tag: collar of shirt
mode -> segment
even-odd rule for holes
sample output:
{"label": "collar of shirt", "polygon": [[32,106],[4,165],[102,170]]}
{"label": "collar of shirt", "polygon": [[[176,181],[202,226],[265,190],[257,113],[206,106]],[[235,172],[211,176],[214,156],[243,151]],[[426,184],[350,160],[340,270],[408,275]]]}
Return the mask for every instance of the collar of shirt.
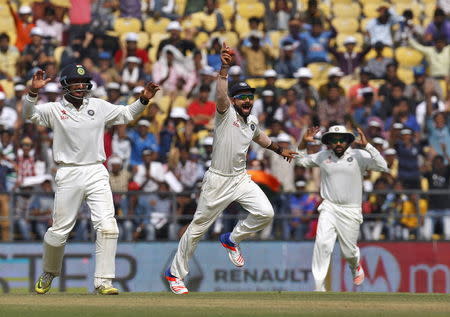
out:
{"label": "collar of shirt", "polygon": [[331,158],[333,158],[333,160],[341,160],[345,159],[350,156],[351,156],[351,146],[349,146],[341,157],[338,157],[331,148],[330,150],[329,150],[331,154]]}
{"label": "collar of shirt", "polygon": [[89,103],[89,98],[83,98],[83,100],[82,105],[78,109],[64,97],[65,98],[62,98],[61,102],[63,106],[70,109],[70,111],[71,111],[75,110],[79,112],[80,111],[86,107]]}

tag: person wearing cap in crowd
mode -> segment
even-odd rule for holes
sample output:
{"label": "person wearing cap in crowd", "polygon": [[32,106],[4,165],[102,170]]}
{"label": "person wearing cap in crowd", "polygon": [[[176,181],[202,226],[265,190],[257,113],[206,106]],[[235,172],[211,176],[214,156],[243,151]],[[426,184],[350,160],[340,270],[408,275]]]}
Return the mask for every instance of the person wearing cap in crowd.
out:
{"label": "person wearing cap in crowd", "polygon": [[104,51],[99,53],[98,58],[98,70],[99,74],[105,83],[114,82],[120,82],[121,78],[120,74],[119,73],[115,67],[113,67],[111,61],[112,61],[112,57],[111,53],[107,51]]}
{"label": "person wearing cap in crowd", "polygon": [[20,55],[18,49],[14,45],[10,45],[10,38],[8,34],[3,32],[4,33],[0,33],[0,79],[6,79],[11,81],[16,74],[16,65],[19,59]]}
{"label": "person wearing cap in crowd", "polygon": [[150,65],[149,61],[148,52],[144,49],[139,48],[137,44],[138,40],[138,34],[132,32],[128,32],[125,37],[125,48],[117,50],[114,56],[114,61],[117,69],[120,70],[123,66],[127,57],[134,56],[140,58],[141,62],[145,72],[148,72],[148,68]]}
{"label": "person wearing cap in crowd", "polygon": [[147,132],[150,126],[150,122],[146,119],[140,119],[137,123],[136,129],[132,129],[128,134],[131,144],[131,148],[130,165],[134,166],[142,163],[142,151],[145,149],[151,149],[155,152],[158,152],[158,146],[156,138],[154,134]]}
{"label": "person wearing cap in crowd", "polygon": [[267,89],[262,91],[260,99],[255,100],[252,110],[251,114],[255,116],[258,120],[261,129],[263,130],[270,127],[274,118],[275,113],[279,105],[275,97],[273,90]]}
{"label": "person wearing cap in crowd", "polygon": [[412,102],[414,107],[416,106],[425,100],[425,83],[433,85],[434,91],[437,95],[438,99],[442,100],[442,90],[439,84],[439,82],[427,77],[426,74],[426,68],[422,65],[418,65],[420,66],[413,67],[414,81],[406,86],[404,91],[404,95],[409,98]]}
{"label": "person wearing cap in crowd", "polygon": [[341,96],[345,96],[345,89],[341,86],[339,82],[340,80],[344,75],[344,74],[339,67],[330,67],[328,71],[328,82],[320,86],[318,92],[321,99],[326,99],[328,94],[328,87],[331,85],[337,85],[338,87],[340,97]]}
{"label": "person wearing cap in crowd", "polygon": [[181,238],[177,252],[170,267],[166,270],[165,275],[171,289],[176,294],[189,293],[182,279],[189,273],[189,262],[200,239],[226,207],[233,201],[240,203],[249,213],[246,219],[239,222],[233,230],[220,236],[220,241],[227,251],[230,260],[236,267],[242,267],[245,261],[240,250],[239,243],[269,225],[273,217],[273,209],[265,194],[257,184],[252,181],[246,171],[246,155],[252,140],[264,148],[272,150],[289,160],[293,158],[291,150],[281,148],[270,140],[268,136],[259,129],[257,119],[251,115],[255,89],[244,82],[239,83],[231,87],[228,96],[228,71],[232,62],[231,49],[223,43],[221,54],[222,66],[219,73],[218,81],[214,135],[211,165],[208,171],[205,175],[197,210],[191,223]]}
{"label": "person wearing cap in crowd", "polygon": [[382,137],[374,137],[372,140],[372,142],[375,148],[381,153],[383,153],[385,148],[387,148],[388,144]]}
{"label": "person wearing cap in crowd", "polygon": [[[272,151],[268,151],[264,153],[268,158],[270,165],[271,174],[277,178],[281,182],[283,192],[291,192],[295,191],[294,180],[294,164],[291,164],[285,160],[279,155]],[[292,147],[293,142],[293,138],[289,134],[282,132],[277,137],[274,142],[276,142],[279,147],[288,149]]]}
{"label": "person wearing cap in crowd", "polygon": [[365,33],[369,36],[371,45],[373,45],[379,41],[385,45],[391,47],[393,46],[392,30],[391,30],[394,25],[399,23],[403,21],[403,17],[398,15],[388,2],[383,2],[378,5],[377,11],[379,12],[379,16],[371,20],[367,23]]}
{"label": "person wearing cap in crowd", "polygon": [[263,76],[265,70],[267,70],[269,61],[274,55],[272,48],[267,45],[262,43],[263,35],[262,31],[253,31],[248,34],[249,40],[251,44],[250,46],[242,46],[239,48],[242,55],[245,60],[249,61],[246,66],[246,73],[248,77],[259,77]]}
{"label": "person wearing cap in crowd", "polygon": [[394,148],[388,147],[390,148],[385,149],[382,154],[385,159],[386,160],[389,171],[388,173],[384,172],[375,171],[371,171],[370,176],[370,180],[373,184],[378,178],[383,177],[387,179],[390,185],[393,185],[398,175],[398,164],[399,164],[396,151]]}
{"label": "person wearing cap in crowd", "polygon": [[214,101],[208,100],[209,95],[210,91],[210,87],[207,85],[201,85],[199,91],[197,98],[192,101],[187,108],[187,112],[190,117],[193,121],[195,125],[197,130],[201,130],[205,128],[211,121],[214,118],[216,105]]}
{"label": "person wearing cap in crowd", "polygon": [[107,101],[113,104],[127,105],[126,104],[126,98],[121,95],[120,86],[120,84],[116,82],[110,82],[106,85]]}
{"label": "person wearing cap in crowd", "polygon": [[217,80],[217,72],[214,71],[214,68],[208,65],[206,65],[199,70],[198,74],[199,76],[194,86],[191,91],[188,95],[187,97],[190,98],[198,94],[199,90],[202,85],[208,85],[210,88],[210,92],[208,98],[210,100],[214,100],[215,98],[216,89],[217,85],[216,78]]}
{"label": "person wearing cap in crowd", "polygon": [[411,111],[411,108],[409,104],[409,100],[405,97],[401,97],[398,101],[394,106],[392,110],[392,115],[385,120],[385,126],[390,127],[393,122],[401,122],[407,127],[411,129],[415,132],[419,132],[421,129],[420,125],[419,125],[415,116]]}
{"label": "person wearing cap in crowd", "polygon": [[133,90],[137,86],[143,86],[144,82],[145,75],[141,66],[141,61],[139,57],[133,56],[128,56],[125,60],[125,64],[121,74],[121,79],[122,84],[121,89],[122,92],[127,93]]}
{"label": "person wearing cap in crowd", "polygon": [[206,45],[207,49],[206,54],[206,61],[208,65],[212,67],[214,71],[218,71],[220,68],[220,51],[223,40],[220,36],[215,36],[210,38]]}
{"label": "person wearing cap in crowd", "polygon": [[310,225],[312,224],[312,217],[320,201],[320,197],[315,193],[305,193],[307,183],[305,179],[300,179],[295,182],[295,193],[290,194],[289,201],[289,206],[291,218],[290,217],[289,224],[290,230],[288,239],[293,239],[297,241],[305,240],[307,234],[310,229]]}
{"label": "person wearing cap in crowd", "polygon": [[32,68],[45,63],[54,59],[53,55],[55,47],[52,43],[45,43],[43,40],[43,33],[42,29],[38,27],[34,27],[30,32],[31,38],[31,42],[25,47],[19,60],[19,66],[22,74],[27,74]]}
{"label": "person wearing cap in crowd", "polygon": [[385,126],[385,130],[386,128],[389,132],[389,143],[392,148],[401,138],[401,131],[404,127],[403,123],[398,122],[394,122],[391,127],[389,127]]}
{"label": "person wearing cap in crowd", "polygon": [[345,96],[340,94],[340,86],[334,83],[327,84],[327,93],[326,98],[320,101],[319,103],[317,112],[321,123],[324,127],[329,127],[329,123],[340,124],[344,124],[344,120],[345,116],[349,111],[349,105],[348,100]]}
{"label": "person wearing cap in crowd", "polygon": [[356,38],[350,35],[345,38],[343,42],[344,52],[338,51],[336,42],[334,46],[330,46],[328,50],[335,58],[338,66],[342,71],[346,75],[352,75],[355,71],[364,61],[364,57],[370,52],[371,48],[370,44],[364,46],[360,52],[355,51],[355,49],[357,42]]}
{"label": "person wearing cap in crowd", "polygon": [[384,57],[383,52],[385,45],[380,41],[379,41],[374,44],[375,56],[367,61],[367,62],[366,66],[371,73],[372,73],[373,77],[372,79],[384,79],[386,75],[386,69],[387,65],[393,62],[393,59],[389,57]]}
{"label": "person wearing cap in crowd", "polygon": [[44,95],[39,98],[38,104],[40,104],[50,102],[55,102],[60,100],[59,96],[60,92],[58,84],[54,82],[50,82],[45,86],[44,91]]}
{"label": "person wearing cap in crowd", "polygon": [[[354,134],[341,125],[330,126],[327,132],[322,135],[321,140],[329,148],[314,154],[306,154],[306,143],[314,141],[314,135],[320,131],[319,127],[308,128],[299,145],[299,154],[295,159],[297,165],[308,167],[319,167],[321,171],[321,179],[320,194],[323,200],[318,209],[320,213],[312,261],[312,272],[315,279],[315,291],[325,291],[325,279],[329,268],[330,260],[336,239],[339,239],[341,251],[348,263],[353,276],[353,283],[360,286],[364,280],[364,271],[360,262],[360,253],[357,244],[360,225],[363,221],[361,208],[362,200],[362,182],[365,171],[370,170],[388,172],[387,163],[381,155],[367,140],[362,130],[358,128],[358,140],[355,140]],[[352,143],[359,145],[362,149],[355,149],[351,148]]]}
{"label": "person wearing cap in crowd", "polygon": [[181,147],[179,154],[179,159],[176,165],[175,172],[176,177],[179,179],[183,186],[186,191],[194,190],[196,185],[198,181],[201,181],[205,170],[203,165],[199,161],[200,157],[200,153],[197,147],[191,147],[190,149],[187,147]]}
{"label": "person wearing cap in crowd", "polygon": [[313,77],[312,73],[309,69],[305,67],[301,67],[293,74],[294,78],[298,78],[298,82],[291,87],[296,90],[298,98],[303,100],[311,109],[315,108],[319,103],[320,99],[319,94],[316,88],[311,85],[310,82]]}
{"label": "person wearing cap in crowd", "polygon": [[2,128],[9,129],[13,129],[16,127],[16,123],[18,118],[17,111],[13,108],[5,106],[6,101],[6,97],[5,93],[0,91],[0,125],[4,127]]}
{"label": "person wearing cap in crowd", "polygon": [[229,72],[230,80],[229,85],[232,86],[237,83],[241,81],[242,81],[243,74],[242,71],[241,67],[237,65],[234,65],[230,67]]}
{"label": "person wearing cap in crowd", "polygon": [[416,24],[414,18],[414,14],[412,10],[408,8],[404,10],[402,15],[404,20],[400,22],[398,28],[394,34],[394,46],[397,47],[405,46],[409,46],[408,39],[411,34],[414,33],[418,34],[422,36],[424,32],[424,30],[420,24]]}
{"label": "person wearing cap in crowd", "polygon": [[403,187],[406,189],[421,189],[421,172],[419,166],[419,155],[422,156],[423,154],[422,148],[420,144],[416,143],[414,139],[414,133],[412,129],[407,126],[400,131],[401,139],[394,144],[394,148],[397,152],[399,163],[398,179],[402,182]]}
{"label": "person wearing cap in crowd", "polygon": [[264,72],[263,76],[265,80],[265,85],[256,89],[256,94],[260,96],[261,96],[263,90],[270,90],[274,92],[274,96],[277,101],[280,99],[283,94],[283,89],[279,87],[278,88],[275,84],[278,78],[278,73],[273,69],[268,69]]}
{"label": "person wearing cap in crowd", "polygon": [[18,12],[14,10],[10,0],[6,2],[10,12],[14,20],[16,35],[17,33],[16,41],[15,45],[21,53],[27,45],[31,43],[31,30],[36,26],[33,21],[32,16],[32,8],[28,5],[20,5]]}
{"label": "person wearing cap in crowd", "polygon": [[61,70],[60,81],[64,95],[61,102],[36,105],[40,88],[44,88],[52,79],[46,78],[43,70],[36,71],[33,76],[28,94],[24,99],[24,117],[37,125],[52,128],[54,137],[53,144],[53,156],[58,168],[55,181],[57,186],[52,227],[48,229],[44,237],[43,272],[34,286],[37,294],[45,294],[50,290],[53,279],[61,273],[65,244],[76,222],[77,212],[84,199],[90,207],[93,226],[96,232],[96,267],[94,275],[94,287],[99,295],[116,295],[118,291],[112,284],[112,280],[115,276],[115,257],[118,235],[118,229],[114,214],[113,202],[108,172],[103,164],[106,160],[104,141],[106,127],[128,123],[135,119],[146,107],[159,89],[159,86],[151,82],[147,83],[139,99],[131,105],[126,106],[114,105],[101,99],[89,97],[92,78],[82,65],[71,64]]}
{"label": "person wearing cap in crowd", "polygon": [[55,9],[51,6],[47,6],[44,10],[44,14],[43,18],[36,21],[36,26],[41,28],[43,31],[43,35],[46,40],[52,42],[58,46],[62,44],[63,35],[64,27],[63,23],[56,21]]}
{"label": "person wearing cap in crowd", "polygon": [[14,109],[18,112],[18,116],[21,117],[22,102],[22,97],[24,96],[26,89],[25,85],[20,82],[19,82],[14,85],[14,95],[6,101],[6,106],[7,106]]}
{"label": "person wearing cap in crowd", "polygon": [[[447,113],[443,111],[438,110],[432,113],[428,110],[426,120],[425,131],[427,136],[429,147],[430,145],[435,154],[436,153],[443,156],[447,161],[450,154],[450,132],[448,126],[448,122]],[[426,101],[430,103],[430,100]]]}
{"label": "person wearing cap in crowd", "polygon": [[280,55],[276,62],[275,71],[279,74],[281,78],[293,78],[295,71],[304,65],[303,55],[299,52],[293,42],[288,40],[283,41],[281,44]]}
{"label": "person wearing cap in crowd", "polygon": [[157,52],[157,59],[159,59],[161,53],[163,48],[167,45],[171,45],[175,47],[185,56],[187,56],[189,52],[193,52],[196,48],[196,46],[194,42],[190,40],[181,38],[182,28],[180,22],[176,21],[171,21],[167,26],[166,31],[170,34],[169,38],[161,40],[158,47]]}
{"label": "person wearing cap in crowd", "polygon": [[182,91],[187,95],[195,85],[196,77],[190,74],[190,70],[185,63],[185,58],[181,52],[175,47],[171,45],[166,45],[162,50],[160,57],[154,64],[152,68],[152,74],[153,80],[161,86],[165,95],[170,94],[176,91],[178,86],[182,81]]}
{"label": "person wearing cap in crowd", "polygon": [[384,137],[384,126],[383,122],[380,118],[376,117],[370,117],[368,120],[366,131],[366,137],[370,140],[371,140],[376,137]]}
{"label": "person wearing cap in crowd", "polygon": [[[242,45],[250,47],[252,45],[248,36],[251,32],[255,31],[259,32],[261,29],[260,25],[263,24],[263,30],[264,28],[264,21],[257,17],[250,17],[248,20],[249,31],[250,32],[240,37],[243,37]],[[272,46],[272,42],[268,33],[263,33],[263,36],[261,40],[261,45],[265,45]]]}

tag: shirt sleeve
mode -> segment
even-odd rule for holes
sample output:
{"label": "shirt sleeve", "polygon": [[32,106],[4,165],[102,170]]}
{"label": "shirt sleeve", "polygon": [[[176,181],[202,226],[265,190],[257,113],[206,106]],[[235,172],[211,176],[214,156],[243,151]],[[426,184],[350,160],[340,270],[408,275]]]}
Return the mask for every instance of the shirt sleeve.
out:
{"label": "shirt sleeve", "polygon": [[295,158],[295,164],[300,166],[307,167],[318,167],[318,156],[320,152],[314,154],[308,155],[306,151],[307,150],[300,150]]}
{"label": "shirt sleeve", "polygon": [[370,170],[382,172],[389,172],[389,167],[388,169],[387,163],[383,157],[377,149],[369,143],[368,143],[363,151],[361,151],[362,157],[364,164],[365,170]]}
{"label": "shirt sleeve", "polygon": [[47,127],[52,128],[51,111],[51,104],[47,103],[39,105],[36,105],[37,97],[30,97],[28,94],[24,99],[23,105],[24,109],[23,114],[24,118],[30,120],[35,124]]}
{"label": "shirt sleeve", "polygon": [[126,124],[133,120],[137,119],[138,115],[146,108],[146,105],[142,104],[139,99],[133,103],[127,106],[119,105],[114,105],[103,100],[102,106],[105,118],[105,124],[109,126],[114,125]]}

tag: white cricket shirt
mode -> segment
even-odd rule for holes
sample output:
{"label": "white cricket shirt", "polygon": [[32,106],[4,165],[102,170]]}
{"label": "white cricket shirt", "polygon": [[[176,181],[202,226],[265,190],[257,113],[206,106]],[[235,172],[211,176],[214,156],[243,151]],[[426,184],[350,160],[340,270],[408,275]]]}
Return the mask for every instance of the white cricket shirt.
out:
{"label": "white cricket shirt", "polygon": [[363,175],[366,170],[370,170],[388,172],[389,170],[386,162],[377,149],[368,143],[364,150],[348,148],[342,157],[338,158],[332,150],[324,150],[308,156],[305,151],[299,151],[299,155],[295,159],[296,164],[306,167],[319,167],[321,172],[321,181],[320,188],[321,196],[326,200],[332,203],[340,206],[361,208],[362,198],[362,189]]}
{"label": "white cricket shirt", "polygon": [[25,118],[30,119],[33,123],[53,129],[53,155],[54,161],[58,164],[85,165],[104,162],[106,158],[104,147],[104,136],[105,126],[125,124],[135,119],[144,110],[146,106],[141,103],[139,99],[129,106],[115,105],[103,100],[95,98],[85,98],[82,105],[78,110],[64,98],[60,101],[35,105],[38,98],[31,98],[28,94],[24,100],[24,112]]}
{"label": "white cricket shirt", "polygon": [[260,133],[258,126],[258,121],[256,117],[252,115],[247,116],[247,122],[237,113],[233,105],[230,105],[228,109],[222,114],[216,111],[213,148],[211,164],[211,169],[225,175],[231,175],[238,174],[246,169],[246,158],[249,146],[252,140],[257,137]]}

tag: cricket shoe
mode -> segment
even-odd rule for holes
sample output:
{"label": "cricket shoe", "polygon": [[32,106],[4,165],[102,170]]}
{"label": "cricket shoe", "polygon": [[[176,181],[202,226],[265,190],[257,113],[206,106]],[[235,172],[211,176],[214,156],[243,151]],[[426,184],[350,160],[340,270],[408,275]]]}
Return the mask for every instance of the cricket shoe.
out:
{"label": "cricket shoe", "polygon": [[35,292],[38,294],[44,294],[48,292],[50,290],[52,281],[54,278],[56,276],[51,273],[45,272],[43,273],[42,273],[35,285]]}
{"label": "cricket shoe", "polygon": [[164,275],[169,284],[169,286],[172,292],[178,295],[184,294],[188,294],[188,290],[185,285],[182,279],[179,278],[171,274],[170,269],[169,267],[165,272],[165,274]]}
{"label": "cricket shoe", "polygon": [[95,294],[102,295],[118,295],[119,293],[118,289],[111,286],[99,285],[101,286],[96,287],[95,290]]}
{"label": "cricket shoe", "polygon": [[360,264],[359,264],[356,269],[354,273],[353,274],[353,284],[358,286],[362,284],[365,278],[365,274],[363,269]]}
{"label": "cricket shoe", "polygon": [[242,267],[245,263],[245,261],[238,244],[234,243],[230,240],[230,232],[220,235],[219,241],[223,244],[221,245],[226,248],[230,260],[234,265],[238,267]]}

